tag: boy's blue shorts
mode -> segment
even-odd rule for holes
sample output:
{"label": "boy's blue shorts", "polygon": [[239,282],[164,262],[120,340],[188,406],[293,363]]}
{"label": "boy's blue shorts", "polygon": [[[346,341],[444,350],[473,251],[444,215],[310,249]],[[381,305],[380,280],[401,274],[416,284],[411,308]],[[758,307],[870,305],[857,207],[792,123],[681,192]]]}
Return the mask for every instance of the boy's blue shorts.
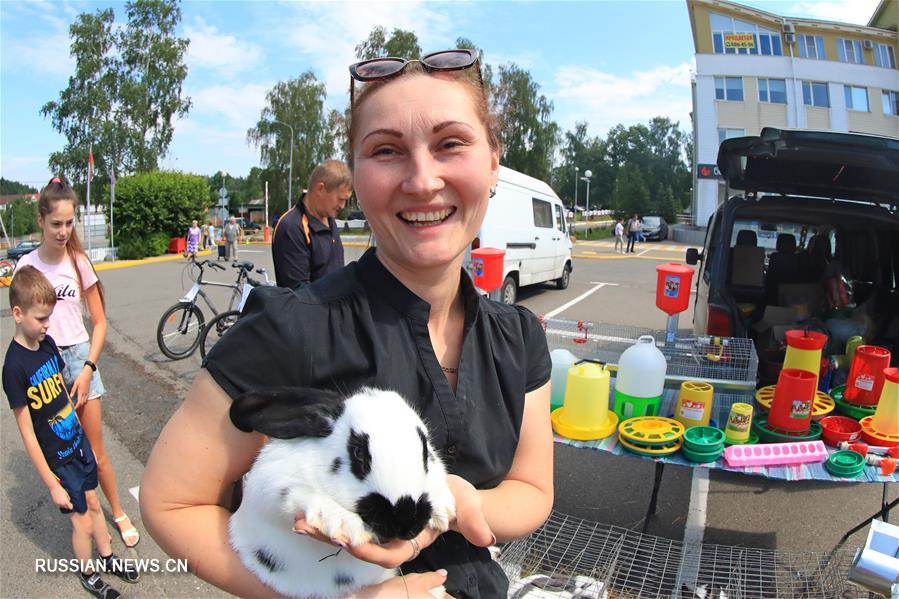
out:
{"label": "boy's blue shorts", "polygon": [[75,512],[82,514],[87,511],[86,492],[96,489],[98,484],[96,462],[92,451],[85,437],[82,441],[82,445],[77,449],[70,462],[52,470],[69,496],[74,509],[59,508],[60,512],[64,514]]}

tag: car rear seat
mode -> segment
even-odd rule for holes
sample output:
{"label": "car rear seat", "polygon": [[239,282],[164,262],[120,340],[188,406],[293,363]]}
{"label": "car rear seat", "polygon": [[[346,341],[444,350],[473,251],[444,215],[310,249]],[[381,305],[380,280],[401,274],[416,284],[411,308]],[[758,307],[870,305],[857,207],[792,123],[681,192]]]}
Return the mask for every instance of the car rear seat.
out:
{"label": "car rear seat", "polygon": [[780,284],[804,282],[807,277],[804,272],[805,256],[796,252],[797,245],[794,235],[787,233],[782,233],[777,236],[776,250],[769,258],[768,270],[766,281],[766,300],[769,305],[778,305],[778,292]]}
{"label": "car rear seat", "polygon": [[755,232],[744,228],[738,232],[735,246],[731,249],[730,282],[731,293],[738,302],[742,301],[759,303],[765,299],[765,275],[764,271],[765,249],[757,246],[757,236]]}

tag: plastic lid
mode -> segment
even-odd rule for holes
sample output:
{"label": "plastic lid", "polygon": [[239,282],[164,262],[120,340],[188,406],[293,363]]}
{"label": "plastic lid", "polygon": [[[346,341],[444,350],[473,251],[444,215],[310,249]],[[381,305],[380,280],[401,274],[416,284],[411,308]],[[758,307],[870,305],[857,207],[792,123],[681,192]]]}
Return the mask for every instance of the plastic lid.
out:
{"label": "plastic lid", "polygon": [[890,351],[882,347],[874,345],[861,345],[856,348],[856,354],[861,354],[879,358],[888,357],[890,356]]}
{"label": "plastic lid", "polygon": [[842,477],[853,477],[857,476],[864,470],[865,464],[865,459],[860,453],[850,450],[840,450],[829,455],[825,464],[825,468],[832,474]]}
{"label": "plastic lid", "polygon": [[795,330],[790,330],[785,332],[785,337],[789,346],[801,350],[822,350],[828,338],[825,334],[815,331]]}
{"label": "plastic lid", "polygon": [[896,367],[884,368],[884,374],[886,379],[894,383],[899,383],[899,368]]}
{"label": "plastic lid", "polygon": [[661,272],[673,274],[679,274],[684,275],[688,273],[692,274],[694,272],[692,268],[679,263],[672,262],[672,263],[663,264],[656,267],[657,272]]}

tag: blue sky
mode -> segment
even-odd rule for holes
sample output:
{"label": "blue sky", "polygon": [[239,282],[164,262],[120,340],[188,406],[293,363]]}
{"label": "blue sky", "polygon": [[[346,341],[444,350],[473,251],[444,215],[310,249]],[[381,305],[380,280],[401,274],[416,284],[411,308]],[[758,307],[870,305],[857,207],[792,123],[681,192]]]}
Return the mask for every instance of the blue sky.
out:
{"label": "blue sky", "polygon": [[[328,87],[328,106],[343,110],[348,100],[348,65],[355,60],[353,47],[377,25],[415,31],[425,52],[452,47],[457,36],[467,37],[484,49],[487,61],[495,66],[512,61],[529,70],[555,107],[553,118],[567,131],[579,120],[588,121],[591,135],[602,135],[615,124],[643,122],[656,115],[667,115],[689,129],[690,79],[693,51],[686,4],[683,0],[577,2],[415,2],[184,2],[180,34],[192,40],[187,57],[189,72],[183,88],[194,104],[187,118],[176,122],[174,140],[160,166],[204,174],[222,170],[239,177],[260,163],[257,149],[246,144],[246,131],[258,120],[266,92],[278,81],[293,78],[310,68]],[[111,6],[121,24],[125,19],[123,2],[32,2],[5,0],[0,4],[0,175],[39,187],[50,178],[46,158],[65,143],[38,112],[44,103],[57,98],[75,67],[69,55],[68,27],[77,14]],[[866,24],[878,0],[811,2],[754,0],[743,3],[780,14]]]}

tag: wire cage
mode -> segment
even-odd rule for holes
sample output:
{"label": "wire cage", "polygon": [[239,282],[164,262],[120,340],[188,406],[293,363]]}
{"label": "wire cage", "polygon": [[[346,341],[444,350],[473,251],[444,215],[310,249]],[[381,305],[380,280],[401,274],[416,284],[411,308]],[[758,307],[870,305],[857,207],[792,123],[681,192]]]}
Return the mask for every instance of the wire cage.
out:
{"label": "wire cage", "polygon": [[634,344],[641,335],[652,335],[656,341],[656,345],[667,359],[667,381],[675,385],[687,380],[703,379],[713,384],[717,389],[729,389],[746,392],[754,392],[758,367],[758,356],[751,339],[743,338],[702,336],[677,338],[673,343],[665,343],[666,331],[649,329],[636,326],[554,319],[543,319],[549,349],[566,349],[579,358],[597,360],[610,365],[614,370],[622,353]]}
{"label": "wire cage", "polygon": [[570,598],[575,599],[700,599],[866,599],[880,596],[847,582],[848,570],[853,561],[854,550],[837,550],[830,553],[794,552],[705,544],[689,545],[615,526],[597,523],[553,512],[545,524],[527,538],[516,541],[503,548],[498,561],[511,580],[509,598],[520,599]]}

